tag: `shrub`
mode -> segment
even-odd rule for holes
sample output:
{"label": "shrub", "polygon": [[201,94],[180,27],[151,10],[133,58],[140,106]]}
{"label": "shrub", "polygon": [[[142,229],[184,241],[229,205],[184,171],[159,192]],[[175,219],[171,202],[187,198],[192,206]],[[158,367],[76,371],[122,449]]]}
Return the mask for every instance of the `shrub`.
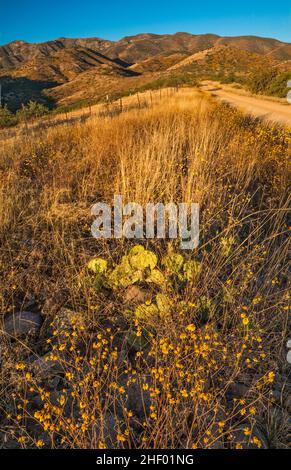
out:
{"label": "shrub", "polygon": [[268,70],[254,73],[250,76],[248,82],[247,80],[247,85],[249,89],[252,93],[261,94],[265,93],[266,90],[270,85],[272,81],[276,76],[277,74],[276,70],[272,69],[273,70]]}
{"label": "shrub", "polygon": [[246,83],[248,88],[252,93],[269,95],[283,98],[287,96],[287,81],[291,78],[291,74],[287,72],[281,73],[275,69],[260,72],[256,72],[250,76]]}
{"label": "shrub", "polygon": [[17,117],[18,116],[20,120],[28,120],[38,118],[48,114],[49,110],[46,106],[40,103],[32,101],[29,101],[27,105],[23,106],[17,113]]}
{"label": "shrub", "polygon": [[17,119],[15,115],[6,107],[8,106],[3,106],[5,107],[0,107],[0,128],[10,127],[16,124],[17,123]]}
{"label": "shrub", "polygon": [[267,90],[267,94],[271,95],[272,96],[277,96],[282,98],[286,97],[288,92],[287,83],[291,78],[291,73],[287,72],[283,73],[281,73],[274,77],[274,78],[271,82]]}

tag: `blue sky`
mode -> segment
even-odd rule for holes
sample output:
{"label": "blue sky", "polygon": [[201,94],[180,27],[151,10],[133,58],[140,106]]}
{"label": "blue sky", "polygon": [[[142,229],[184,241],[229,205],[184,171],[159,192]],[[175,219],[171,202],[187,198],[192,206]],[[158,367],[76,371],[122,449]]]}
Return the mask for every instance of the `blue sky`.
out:
{"label": "blue sky", "polygon": [[115,40],[127,35],[131,35],[143,32],[162,33],[173,33],[179,31],[185,31],[196,34],[211,32],[222,35],[257,35],[267,37],[274,37],[291,43],[291,0],[278,1],[258,0],[231,1],[155,0],[144,1],[140,0],[69,0],[15,0],[11,2],[1,0],[1,17],[0,44],[4,44],[17,39],[21,39],[31,42],[39,42],[60,37],[86,37],[95,36]]}

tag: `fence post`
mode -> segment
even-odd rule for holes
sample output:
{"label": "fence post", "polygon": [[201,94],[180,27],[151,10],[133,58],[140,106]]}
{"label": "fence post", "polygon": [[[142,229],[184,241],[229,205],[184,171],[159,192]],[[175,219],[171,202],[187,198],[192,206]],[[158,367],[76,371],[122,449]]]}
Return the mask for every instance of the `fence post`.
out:
{"label": "fence post", "polygon": [[26,133],[28,133],[28,129],[27,116],[25,114],[25,107],[23,103],[22,102],[22,106],[21,104],[24,114],[24,121]]}
{"label": "fence post", "polygon": [[110,112],[109,105],[109,96],[107,93],[106,98],[106,105],[108,116],[109,114],[109,110]]}

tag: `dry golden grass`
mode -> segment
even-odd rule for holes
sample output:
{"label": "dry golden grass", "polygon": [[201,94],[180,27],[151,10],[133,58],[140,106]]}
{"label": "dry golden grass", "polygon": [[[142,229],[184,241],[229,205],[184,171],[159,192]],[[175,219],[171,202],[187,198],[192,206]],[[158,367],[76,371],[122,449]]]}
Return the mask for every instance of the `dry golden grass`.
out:
{"label": "dry golden grass", "polygon": [[[34,308],[42,311],[44,322],[39,339],[13,340],[2,334],[1,343],[0,437],[2,447],[67,447],[196,448],[264,446],[283,447],[288,446],[288,406],[285,395],[289,382],[285,347],[288,337],[288,221],[288,157],[290,150],[290,134],[288,130],[270,127],[255,121],[190,89],[183,89],[174,96],[155,101],[153,107],[131,110],[113,118],[95,117],[82,124],[61,125],[7,142],[0,152],[0,271],[1,275],[0,300],[2,319],[16,311]],[[98,201],[113,202],[113,194],[122,194],[125,202],[199,202],[201,207],[201,229],[199,249],[183,256],[200,261],[202,269],[192,282],[182,285],[173,282],[170,291],[171,305],[167,314],[150,322],[138,321],[124,302],[125,293],[100,290],[93,287],[86,265],[94,255],[115,263],[132,247],[132,242],[121,240],[94,241],[90,233],[90,206]],[[44,377],[35,371],[31,358],[45,355],[59,367],[57,373]],[[159,257],[179,249],[179,242],[150,240],[141,242]],[[141,350],[129,340],[129,333],[136,339],[146,337],[147,343]],[[148,295],[155,296],[155,288],[148,289]]]}

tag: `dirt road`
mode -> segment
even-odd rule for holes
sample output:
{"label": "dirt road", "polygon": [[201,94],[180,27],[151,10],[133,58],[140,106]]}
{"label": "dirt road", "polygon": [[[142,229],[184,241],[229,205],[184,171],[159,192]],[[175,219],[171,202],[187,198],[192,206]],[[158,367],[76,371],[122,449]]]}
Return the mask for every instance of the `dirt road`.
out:
{"label": "dirt road", "polygon": [[257,97],[253,96],[242,90],[237,90],[227,85],[222,85],[216,82],[206,81],[202,83],[202,89],[210,93],[220,99],[227,102],[232,105],[247,113],[264,119],[265,120],[283,124],[291,127],[291,105],[286,102],[272,99]]}

